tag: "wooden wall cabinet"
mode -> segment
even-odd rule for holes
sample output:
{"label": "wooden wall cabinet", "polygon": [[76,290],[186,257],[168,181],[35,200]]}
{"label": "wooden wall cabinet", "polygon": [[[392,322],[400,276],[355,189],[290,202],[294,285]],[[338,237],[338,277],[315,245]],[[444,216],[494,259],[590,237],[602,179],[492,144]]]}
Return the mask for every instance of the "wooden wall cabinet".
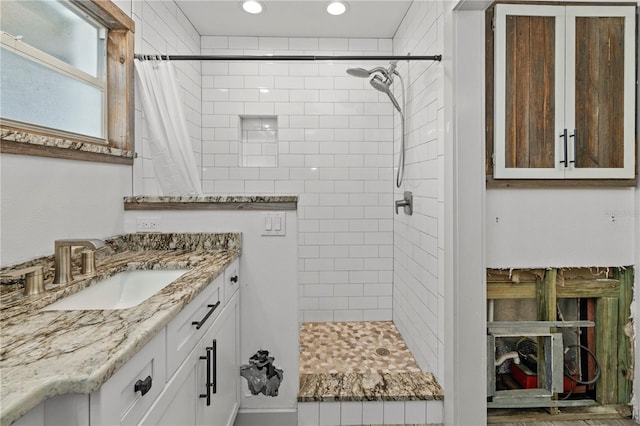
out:
{"label": "wooden wall cabinet", "polygon": [[558,5],[496,4],[494,20],[494,175],[494,179],[629,179],[635,177],[635,104],[636,6],[568,6]]}

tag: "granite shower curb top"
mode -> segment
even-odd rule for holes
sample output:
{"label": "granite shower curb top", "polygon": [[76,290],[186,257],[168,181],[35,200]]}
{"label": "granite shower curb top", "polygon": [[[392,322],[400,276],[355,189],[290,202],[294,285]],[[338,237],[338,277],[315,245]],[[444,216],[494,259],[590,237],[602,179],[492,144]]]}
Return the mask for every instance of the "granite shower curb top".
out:
{"label": "granite shower curb top", "polygon": [[301,374],[298,397],[298,402],[369,401],[400,401],[423,400],[444,400],[444,392],[431,372],[396,372],[394,373],[365,373]]}
{"label": "granite shower curb top", "polygon": [[203,196],[134,196],[124,197],[124,210],[171,210],[175,209],[180,210],[297,210],[298,196],[292,195],[252,195],[226,196],[205,195]]}
{"label": "granite shower curb top", "polygon": [[[240,254],[241,234],[131,234],[109,239],[106,246],[96,252],[97,273],[89,278],[78,274],[79,255],[74,256],[74,272],[79,275],[69,285],[52,285],[52,256],[5,268],[0,272],[38,264],[45,265],[45,293],[33,296],[22,296],[20,285],[8,285],[13,290],[0,297],[0,375],[2,379],[0,390],[0,425],[10,424],[49,397],[70,393],[88,394],[96,390],[160,331],[192,300]],[[156,294],[140,304],[127,309],[112,310],[64,311],[40,311],[43,307],[117,272],[138,269],[190,269],[186,273]]]}

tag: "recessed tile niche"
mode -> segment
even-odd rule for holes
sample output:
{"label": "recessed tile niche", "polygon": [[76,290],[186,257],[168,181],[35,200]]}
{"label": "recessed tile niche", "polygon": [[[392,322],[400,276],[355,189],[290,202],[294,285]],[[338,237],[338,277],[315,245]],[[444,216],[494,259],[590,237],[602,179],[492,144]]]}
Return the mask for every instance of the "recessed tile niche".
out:
{"label": "recessed tile niche", "polygon": [[278,167],[278,149],[277,116],[240,116],[241,141],[240,148],[240,165],[243,167]]}

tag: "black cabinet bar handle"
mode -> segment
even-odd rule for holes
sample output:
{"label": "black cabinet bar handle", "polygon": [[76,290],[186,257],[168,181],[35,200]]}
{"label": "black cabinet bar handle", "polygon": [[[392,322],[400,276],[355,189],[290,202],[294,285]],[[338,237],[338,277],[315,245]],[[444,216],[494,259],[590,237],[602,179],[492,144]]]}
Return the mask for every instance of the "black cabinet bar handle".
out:
{"label": "black cabinet bar handle", "polygon": [[233,275],[230,279],[231,282],[236,283],[238,282],[238,277],[236,274],[234,277]]}
{"label": "black cabinet bar handle", "polygon": [[200,329],[208,319],[218,307],[220,305],[220,301],[213,305],[209,303],[206,307],[211,308],[208,312],[199,322],[194,320],[191,324],[196,326],[196,329]]}
{"label": "black cabinet bar handle", "polygon": [[134,392],[136,392],[140,391],[142,396],[143,396],[151,389],[152,385],[152,378],[151,376],[147,376],[144,380],[139,380],[135,383],[134,388]]}
{"label": "black cabinet bar handle", "polygon": [[211,405],[211,387],[212,389],[211,380],[211,353],[213,349],[212,347],[206,347],[206,356],[200,356],[200,360],[206,360],[206,392],[205,394],[200,394],[199,397],[202,398],[206,398],[206,405],[209,406]]}
{"label": "black cabinet bar handle", "polygon": [[568,160],[567,156],[568,156],[567,135],[567,130],[566,127],[561,135],[560,133],[560,137],[563,138],[564,159],[559,162],[564,165],[565,168],[568,167]]}
{"label": "black cabinet bar handle", "polygon": [[574,133],[569,136],[573,138],[573,160],[569,163],[573,163],[576,168],[577,166],[577,148],[578,140],[577,129],[574,129]]}
{"label": "black cabinet bar handle", "polygon": [[216,394],[217,390],[217,341],[215,338],[212,343],[213,359],[213,370],[212,381],[211,385],[213,394]]}

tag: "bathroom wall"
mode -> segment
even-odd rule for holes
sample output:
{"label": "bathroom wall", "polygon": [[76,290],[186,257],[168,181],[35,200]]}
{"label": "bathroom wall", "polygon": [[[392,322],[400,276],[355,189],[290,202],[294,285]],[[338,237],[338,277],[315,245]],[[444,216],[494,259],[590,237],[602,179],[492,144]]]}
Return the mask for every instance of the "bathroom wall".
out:
{"label": "bathroom wall", "polygon": [[[382,63],[276,62],[202,62],[203,111],[203,188],[205,193],[226,194],[295,194],[300,196],[298,208],[300,321],[390,320],[392,288],[392,195],[393,107],[387,97],[370,87],[367,80],[348,76],[345,71],[349,66],[368,67],[387,65]],[[240,37],[203,36],[201,40],[202,54],[258,55],[273,54],[343,54],[391,54],[391,39]],[[277,116],[277,165],[272,167],[241,167],[240,116]]]}
{"label": "bathroom wall", "polygon": [[[413,191],[414,211],[412,216],[405,215],[400,209],[400,214],[394,216],[394,236],[393,319],[422,369],[433,372],[440,378],[443,372],[444,317],[443,313],[444,293],[444,126],[444,80],[442,63],[416,61],[409,64],[399,63],[398,70],[404,78],[407,89],[406,124],[406,168],[404,182],[400,189],[395,188],[394,199],[402,199],[404,191]],[[434,55],[443,53],[443,2],[413,2],[393,40],[393,51],[395,55]],[[400,143],[400,118],[396,114],[394,138],[394,165],[397,165]]]}
{"label": "bathroom wall", "polygon": [[69,238],[103,238],[123,233],[122,197],[131,195],[132,170],[130,166],[0,153],[0,266],[6,266],[42,256],[52,255],[54,251],[54,240]]}
{"label": "bathroom wall", "polygon": [[[131,0],[114,0],[116,4],[135,21],[135,52],[145,54],[200,54],[200,36],[191,23],[173,1]],[[175,61],[174,64],[188,130],[197,164],[200,166],[202,149],[201,142],[202,105],[201,100],[201,63],[197,61]],[[136,94],[135,122],[136,126],[135,136],[137,157],[134,167],[134,194],[161,195],[150,155],[148,133],[138,96]]]}

